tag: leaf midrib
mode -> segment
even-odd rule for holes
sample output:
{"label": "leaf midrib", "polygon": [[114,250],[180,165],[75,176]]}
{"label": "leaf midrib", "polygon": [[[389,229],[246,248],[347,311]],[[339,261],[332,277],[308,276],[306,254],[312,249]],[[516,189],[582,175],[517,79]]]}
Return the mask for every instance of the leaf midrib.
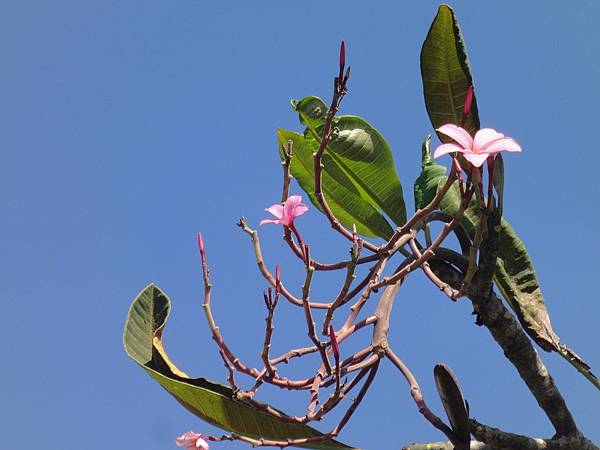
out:
{"label": "leaf midrib", "polygon": [[[375,194],[360,178],[353,176],[351,169],[344,162],[342,158],[338,155],[327,145],[326,150],[330,157],[337,162],[339,166],[348,177],[355,182],[360,189],[367,195],[374,199],[376,204],[380,211],[385,213],[396,225],[401,225],[395,221],[393,217],[388,211],[379,195]],[[312,126],[307,126],[312,136],[320,143],[322,138],[316,130]]]}

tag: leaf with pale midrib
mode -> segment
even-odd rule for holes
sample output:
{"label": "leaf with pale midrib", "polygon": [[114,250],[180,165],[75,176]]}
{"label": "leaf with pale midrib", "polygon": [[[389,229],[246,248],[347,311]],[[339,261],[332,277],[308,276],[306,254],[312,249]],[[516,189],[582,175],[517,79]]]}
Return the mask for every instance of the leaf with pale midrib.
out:
{"label": "leaf with pale midrib", "polygon": [[[198,417],[222,429],[257,439],[262,438],[280,440],[321,436],[320,432],[306,425],[289,423],[257,409],[245,402],[235,399],[233,391],[229,387],[215,383],[204,378],[190,378],[170,361],[162,346],[162,333],[170,312],[170,300],[156,285],[151,284],[138,294],[130,308],[124,330],[123,341],[127,353],[135,361],[170,394],[187,409]],[[320,443],[303,445],[302,447],[320,450],[340,450],[353,448],[330,439]]]}
{"label": "leaf with pale midrib", "polygon": [[[390,148],[387,142],[380,132],[362,118],[350,115],[343,115],[334,117],[331,137],[324,154],[331,158],[339,169],[343,171],[355,187],[361,198],[375,209],[384,213],[397,225],[403,225],[406,220],[406,211],[401,184],[395,168],[394,159]],[[313,139],[318,145],[321,141],[325,116],[327,112],[327,105],[317,97],[310,96],[292,103],[299,115],[302,124],[306,125],[305,136]]]}
{"label": "leaf with pale midrib", "polygon": [[[369,203],[361,197],[359,191],[347,175],[328,154],[324,154],[322,160],[324,167],[322,174],[322,188],[324,196],[334,216],[344,225],[349,228],[356,224],[358,233],[365,236],[375,236],[389,239],[393,232],[392,228],[381,214]],[[290,170],[300,186],[308,195],[312,203],[319,209],[321,208],[314,194],[314,175],[313,154],[318,146],[317,142],[298,133],[279,129],[278,134],[278,140],[280,144],[280,155],[282,159],[281,146],[292,140],[294,155],[291,162]]]}

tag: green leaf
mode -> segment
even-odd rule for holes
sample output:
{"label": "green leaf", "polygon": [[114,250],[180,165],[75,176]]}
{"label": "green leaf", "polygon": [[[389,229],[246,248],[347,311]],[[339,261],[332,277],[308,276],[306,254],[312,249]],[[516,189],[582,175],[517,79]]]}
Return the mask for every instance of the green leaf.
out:
{"label": "green leaf", "polygon": [[499,256],[496,267],[495,281],[503,297],[516,313],[522,325],[529,335],[546,351],[556,351],[600,390],[600,380],[593,374],[589,365],[571,349],[562,343],[552,328],[550,319],[532,261],[523,242],[517,235],[509,223],[502,219],[499,237]]}
{"label": "green leaf", "polygon": [[[170,312],[170,299],[156,286],[152,284],[141,291],[132,303],[126,321],[123,339],[126,352],[136,362],[183,406],[198,417],[220,428],[253,438],[279,439],[312,437],[322,435],[318,431],[305,425],[290,423],[258,410],[248,403],[236,399],[233,392],[229,387],[215,383],[204,378],[190,378],[172,363],[163,349],[162,340],[162,333]],[[333,440],[328,440],[322,443],[303,445],[304,448],[327,450],[351,449],[352,448]]]}
{"label": "green leaf", "polygon": [[[382,135],[365,120],[356,116],[346,115],[338,116],[334,119],[332,136],[325,152],[337,165],[354,185],[361,198],[370,204],[378,211],[382,211],[397,225],[402,225],[406,220],[406,211],[401,184],[395,169],[392,153],[388,144]],[[299,101],[292,103],[300,117],[301,123],[307,126],[305,136],[314,140],[318,145],[321,141],[324,122],[328,107],[322,100],[316,97],[307,97]]]}
{"label": "green leaf", "polygon": [[[369,203],[361,197],[360,192],[346,173],[339,166],[329,153],[324,153],[322,160],[324,167],[322,174],[323,194],[335,217],[339,219],[341,223],[350,228],[355,224],[359,233],[366,236],[377,236],[388,240],[394,231],[383,216]],[[321,209],[314,195],[314,177],[313,154],[319,144],[313,139],[307,138],[296,132],[278,129],[278,141],[280,145],[280,156],[284,159],[281,150],[281,145],[286,144],[289,140],[293,141],[293,155],[290,170],[302,189],[308,194],[311,201],[317,208]]]}
{"label": "green leaf", "polygon": [[[435,129],[445,124],[452,123],[460,126],[462,118],[462,113],[468,86],[473,84],[473,80],[462,35],[456,18],[452,9],[447,5],[441,5],[424,42],[421,52],[421,71],[426,108],[432,124]],[[463,127],[473,135],[480,127],[476,98],[474,94],[471,109],[471,114]],[[448,143],[448,137],[438,132],[439,139]]]}

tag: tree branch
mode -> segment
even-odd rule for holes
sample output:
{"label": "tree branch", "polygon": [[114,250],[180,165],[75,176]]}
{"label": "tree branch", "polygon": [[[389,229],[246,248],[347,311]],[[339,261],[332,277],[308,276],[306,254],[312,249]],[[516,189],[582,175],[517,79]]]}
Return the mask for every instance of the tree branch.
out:
{"label": "tree branch", "polygon": [[472,435],[478,440],[486,443],[495,449],[514,450],[598,450],[598,447],[579,433],[573,435],[556,437],[551,439],[536,439],[521,435],[506,432],[480,423],[473,419],[470,419]]}
{"label": "tree branch", "polygon": [[[405,447],[401,450],[454,450],[454,446],[451,442],[448,441],[444,442],[420,443],[415,443]],[[470,450],[500,450],[496,447],[494,447],[479,441],[471,441],[470,446]]]}

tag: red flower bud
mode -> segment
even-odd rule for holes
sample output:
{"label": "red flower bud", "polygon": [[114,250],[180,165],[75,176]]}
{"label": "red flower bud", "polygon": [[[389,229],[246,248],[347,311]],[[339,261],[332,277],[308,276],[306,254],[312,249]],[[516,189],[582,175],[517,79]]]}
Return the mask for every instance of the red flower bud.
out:
{"label": "red flower bud", "polygon": [[339,359],[339,347],[338,343],[333,326],[333,325],[330,324],[329,329],[329,334],[331,346],[334,356],[337,362]]}
{"label": "red flower bud", "polygon": [[276,265],[275,272],[275,289],[276,295],[279,295],[280,293],[281,275],[280,270],[280,266],[278,265]]}
{"label": "red flower bud", "polygon": [[463,106],[461,125],[463,128],[465,124],[471,111],[473,98],[473,85],[468,85],[465,98],[465,102]]}

